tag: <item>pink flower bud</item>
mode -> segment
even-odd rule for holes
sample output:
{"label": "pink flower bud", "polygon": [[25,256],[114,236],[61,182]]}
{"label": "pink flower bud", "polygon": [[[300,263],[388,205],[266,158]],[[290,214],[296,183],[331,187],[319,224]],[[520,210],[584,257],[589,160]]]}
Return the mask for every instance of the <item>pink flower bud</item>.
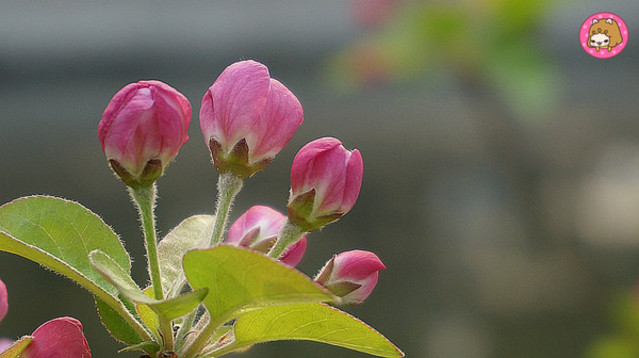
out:
{"label": "pink flower bud", "polygon": [[204,139],[211,152],[214,163],[220,173],[230,172],[238,177],[247,178],[268,165],[279,151],[288,143],[294,133],[303,121],[303,113],[301,105],[293,93],[278,81],[271,78],[267,67],[255,61],[241,61],[228,66],[204,95],[200,112],[200,124]]}
{"label": "pink flower bud", "polygon": [[315,281],[329,290],[335,295],[341,298],[340,304],[347,305],[356,305],[362,303],[370,294],[376,285],[378,280],[378,271],[386,268],[385,266],[375,254],[371,252],[360,250],[351,250],[336,255],[324,265],[315,279]]}
{"label": "pink flower bud", "polygon": [[160,177],[170,162],[174,159],[182,145],[188,140],[187,132],[191,117],[191,106],[186,97],[167,84],[157,81],[141,81],[126,86],[116,93],[107,106],[98,127],[98,136],[105,154],[116,174],[129,186],[149,185]]}
{"label": "pink flower bud", "polygon": [[13,341],[7,338],[4,338],[0,337],[0,353],[2,353],[3,352],[13,344]]}
{"label": "pink flower bud", "polygon": [[[227,238],[227,242],[238,246],[247,247],[267,254],[276,241],[279,233],[286,220],[286,216],[275,210],[265,206],[253,206],[238,218],[231,226],[228,231]],[[306,249],[307,243],[306,237],[302,237],[301,239],[287,248],[277,260],[294,267],[300,262]]]}
{"label": "pink flower bud", "polygon": [[6,286],[1,279],[0,282],[0,321],[2,321],[6,315],[8,311],[8,293],[6,287]]}
{"label": "pink flower bud", "polygon": [[82,324],[76,319],[69,317],[64,317],[51,320],[43,324],[35,330],[32,334],[34,338],[30,345],[24,350],[20,356],[22,358],[90,358],[91,354],[90,349],[82,331]]}
{"label": "pink flower bud", "polygon": [[318,229],[338,219],[349,211],[354,206],[360,191],[363,173],[363,165],[362,158],[358,150],[349,151],[343,147],[338,139],[327,137],[315,140],[302,147],[293,160],[291,171],[291,190],[288,207],[288,215],[291,222],[307,231]]}

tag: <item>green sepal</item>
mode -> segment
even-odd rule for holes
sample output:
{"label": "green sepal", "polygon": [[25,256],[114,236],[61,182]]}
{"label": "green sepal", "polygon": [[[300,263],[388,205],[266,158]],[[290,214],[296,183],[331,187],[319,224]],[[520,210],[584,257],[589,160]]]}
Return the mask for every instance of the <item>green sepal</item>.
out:
{"label": "green sepal", "polygon": [[254,250],[262,253],[267,254],[275,244],[277,241],[277,236],[272,236],[274,237],[264,239],[258,243],[254,244],[250,248]]}
{"label": "green sepal", "polygon": [[255,163],[250,163],[248,158],[249,152],[249,148],[245,138],[238,141],[229,153],[223,153],[222,147],[220,143],[211,138],[209,145],[214,164],[220,174],[226,173],[230,173],[242,179],[245,179],[250,177],[267,166],[272,162],[273,158],[261,160]]}
{"label": "green sepal", "polygon": [[332,284],[325,286],[328,290],[334,294],[339,297],[343,297],[352,292],[360,288],[362,285],[357,283],[346,281],[339,281]]}
{"label": "green sepal", "polygon": [[135,189],[137,188],[150,186],[163,175],[163,167],[161,159],[152,159],[147,162],[141,174],[137,177],[128,171],[127,169],[114,159],[110,159],[109,162],[112,169],[119,178],[128,186]]}
{"label": "green sepal", "polygon": [[0,358],[17,358],[28,345],[35,339],[31,336],[23,336],[12,344],[12,345],[2,352],[0,354]]}
{"label": "green sepal", "polygon": [[308,232],[319,229],[341,218],[346,213],[340,212],[330,213],[330,214],[319,216],[314,216],[314,205],[316,193],[314,188],[306,192],[298,195],[289,202],[287,210],[289,221],[303,230],[303,231]]}

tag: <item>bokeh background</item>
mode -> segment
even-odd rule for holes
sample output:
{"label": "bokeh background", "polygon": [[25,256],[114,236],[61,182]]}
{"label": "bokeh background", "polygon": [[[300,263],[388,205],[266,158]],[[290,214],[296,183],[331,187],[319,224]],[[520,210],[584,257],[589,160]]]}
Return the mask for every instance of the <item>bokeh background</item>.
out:
{"label": "bokeh background", "polygon": [[[143,79],[160,79],[177,88],[191,100],[194,110],[190,139],[159,183],[158,226],[162,235],[189,215],[213,211],[216,176],[200,133],[197,117],[201,97],[226,65],[241,59],[255,59],[268,65],[273,76],[287,85],[299,98],[305,110],[305,123],[271,166],[246,182],[232,214],[233,220],[253,204],[266,204],[284,211],[288,193],[288,171],[296,150],[310,140],[330,134],[362,152],[365,165],[363,189],[356,207],[337,223],[311,235],[308,253],[299,268],[312,276],[333,253],[360,247],[376,252],[388,266],[368,302],[348,310],[381,331],[413,358],[489,358],[568,357],[611,358],[639,357],[639,235],[639,44],[639,2],[619,0],[579,1],[494,0],[428,1],[374,0],[270,1],[32,1],[0,1],[0,203],[31,194],[50,194],[78,201],[97,213],[119,233],[135,259],[133,271],[138,283],[147,281],[141,234],[123,184],[113,177],[101,151],[95,128],[110,97],[125,84]],[[73,283],[16,256],[0,252],[0,275],[10,290],[10,313],[0,325],[0,336],[15,337],[32,332],[42,321],[69,314],[82,320],[95,358],[113,357],[121,345],[112,340],[98,321],[91,296]],[[621,15],[630,30],[628,45],[618,57],[602,61],[588,56],[578,44],[578,30],[588,15],[605,11]],[[360,353],[308,342],[276,342],[253,347],[241,357],[365,357]]]}

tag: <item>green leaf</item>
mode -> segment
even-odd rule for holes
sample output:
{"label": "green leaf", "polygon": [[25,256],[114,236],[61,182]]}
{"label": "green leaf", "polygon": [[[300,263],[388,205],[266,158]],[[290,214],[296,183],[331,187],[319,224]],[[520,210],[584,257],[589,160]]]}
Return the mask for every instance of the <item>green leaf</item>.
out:
{"label": "green leaf", "polygon": [[90,259],[95,268],[112,284],[113,284],[122,295],[133,302],[144,304],[148,306],[161,317],[169,321],[187,314],[196,308],[208,293],[208,289],[204,288],[189,292],[173,298],[165,300],[157,300],[148,296],[142,291],[128,274],[124,271],[109,257],[104,253],[98,250],[95,250],[90,253]]}
{"label": "green leaf", "polygon": [[210,315],[211,321],[219,325],[233,318],[246,311],[266,306],[308,302],[326,302],[335,301],[334,297],[303,274],[292,268],[254,251],[226,245],[220,245],[213,248],[194,250],[187,253],[184,258],[184,268],[188,281],[193,289],[208,287],[211,292],[203,301]]}
{"label": "green leaf", "polygon": [[115,294],[115,289],[91,267],[88,255],[92,250],[98,249],[109,255],[125,272],[130,272],[130,258],[116,234],[95,214],[77,203],[58,198],[42,196],[32,196],[15,200],[0,207],[0,230],[4,235],[0,235],[0,250],[16,254],[27,258],[73,279],[92,292],[100,295],[103,291]]}
{"label": "green leaf", "polygon": [[127,344],[136,344],[142,342],[143,340],[137,332],[123,319],[121,315],[110,306],[96,296],[95,299],[96,305],[101,321],[110,334],[117,340]]}
{"label": "green leaf", "polygon": [[38,263],[75,281],[101,299],[115,310],[143,338],[150,339],[148,333],[130,313],[116,296],[116,289],[93,269],[89,260],[89,252],[98,249],[108,254],[123,271],[130,272],[130,258],[116,234],[94,213],[77,203],[59,198],[44,196],[31,196],[14,200],[0,207],[0,250],[18,255]]}
{"label": "green leaf", "polygon": [[180,290],[185,280],[184,272],[182,266],[182,261],[183,257],[188,250],[207,247],[211,238],[213,230],[215,216],[209,215],[196,215],[185,219],[181,223],[168,233],[164,239],[159,242],[158,247],[158,256],[160,267],[162,274],[162,284],[166,296],[171,297],[176,295]]}
{"label": "green leaf", "polygon": [[32,342],[33,338],[32,336],[22,336],[19,340],[15,341],[12,345],[0,354],[0,358],[14,358],[18,357],[25,348]]}
{"label": "green leaf", "polygon": [[[150,307],[144,304],[138,303],[135,306],[136,310],[142,321],[153,333],[159,332],[160,324],[158,316]],[[143,290],[144,294],[152,298],[154,295],[153,288],[154,287],[150,286]],[[159,335],[157,339],[160,339]]]}
{"label": "green leaf", "polygon": [[235,342],[232,344],[233,350],[263,342],[281,340],[307,340],[330,344],[381,357],[403,357],[404,353],[378,332],[358,319],[333,307],[319,303],[302,304],[270,307],[245,313],[237,319],[234,325]]}
{"label": "green leaf", "polygon": [[119,350],[118,353],[128,352],[133,351],[142,351],[147,353],[151,356],[155,356],[161,350],[161,346],[157,342],[153,341],[146,341],[138,344],[132,345]]}
{"label": "green leaf", "polygon": [[188,292],[174,298],[148,305],[160,315],[163,315],[166,319],[170,321],[179,317],[181,317],[191,312],[202,302],[209,292],[208,288],[203,288]]}

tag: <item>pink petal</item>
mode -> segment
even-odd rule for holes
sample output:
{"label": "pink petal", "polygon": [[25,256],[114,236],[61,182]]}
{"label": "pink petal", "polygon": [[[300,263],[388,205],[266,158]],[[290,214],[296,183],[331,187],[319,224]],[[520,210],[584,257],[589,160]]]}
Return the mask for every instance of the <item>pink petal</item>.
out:
{"label": "pink petal", "polygon": [[1,279],[0,282],[0,321],[2,321],[6,315],[8,311],[8,293],[6,287],[6,286]]}
{"label": "pink petal", "polygon": [[378,281],[378,272],[374,272],[374,273],[367,277],[366,279],[359,282],[362,286],[350,293],[342,297],[342,302],[349,305],[356,305],[361,303],[371,294],[375,287]]}
{"label": "pink petal", "polygon": [[82,324],[77,320],[70,317],[63,317],[51,320],[43,324],[34,331],[32,335],[34,338],[33,342],[23,351],[20,358],[90,358],[91,354],[90,349],[82,331]]}
{"label": "pink petal", "polygon": [[351,251],[343,252],[337,255],[335,261],[335,265],[333,271],[334,275],[334,279],[341,280],[347,279],[355,281],[363,280],[374,273],[378,271],[386,268],[377,255],[371,252],[362,250],[353,250]]}
{"label": "pink petal", "polygon": [[290,140],[303,121],[303,111],[300,103],[293,93],[277,80],[271,79],[266,104],[260,120],[256,124],[254,129],[247,138],[248,145],[252,150],[250,161],[253,163],[265,159],[273,158]]}
{"label": "pink petal", "polygon": [[307,247],[307,240],[305,236],[293,245],[292,245],[287,248],[278,259],[283,263],[287,264],[290,266],[294,267],[300,262],[303,257]]}
{"label": "pink petal", "polygon": [[343,198],[340,211],[348,212],[353,207],[357,200],[361,188],[363,173],[363,161],[360,152],[357,150],[353,150],[348,161],[345,175],[346,179]]}
{"label": "pink petal", "polygon": [[228,231],[227,238],[227,242],[232,243],[237,243],[250,231],[258,227],[260,228],[260,232],[258,240],[275,236],[278,234],[286,218],[283,214],[278,211],[266,206],[257,205],[252,207],[239,217],[231,226]]}
{"label": "pink petal", "polygon": [[107,106],[98,127],[98,137],[102,145],[103,152],[105,149],[105,138],[111,127],[117,115],[135,94],[140,85],[136,83],[131,83],[120,90],[116,93]]}
{"label": "pink petal", "polygon": [[229,151],[234,145],[251,131],[255,123],[259,121],[265,105],[270,82],[270,77],[267,67],[255,61],[241,61],[228,66],[209,89],[203,98],[200,113],[200,124],[207,147],[212,136]]}
{"label": "pink petal", "polygon": [[350,153],[341,145],[333,148],[322,155],[318,155],[315,161],[313,171],[315,176],[316,200],[317,210],[319,211],[318,215],[329,213],[341,210],[341,205],[344,198],[344,193],[346,185],[346,170]]}
{"label": "pink petal", "polygon": [[315,158],[324,152],[329,151],[335,147],[341,145],[341,143],[338,139],[330,137],[325,137],[313,141],[307,144],[299,150],[294,159],[291,169],[291,188],[294,195],[299,195],[313,188],[311,186],[314,182],[314,177],[312,171],[314,167]]}

